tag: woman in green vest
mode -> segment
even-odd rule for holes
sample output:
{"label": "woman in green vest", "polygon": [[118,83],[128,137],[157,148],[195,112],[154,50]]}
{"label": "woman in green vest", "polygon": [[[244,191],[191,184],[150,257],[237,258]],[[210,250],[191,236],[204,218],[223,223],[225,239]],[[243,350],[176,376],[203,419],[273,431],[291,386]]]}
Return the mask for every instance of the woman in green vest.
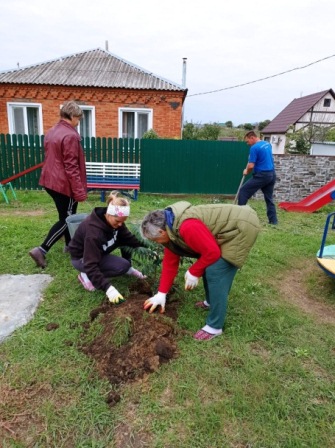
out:
{"label": "woman in green vest", "polygon": [[162,267],[162,271],[158,291],[154,296],[145,301],[144,308],[151,313],[159,306],[162,314],[165,310],[166,297],[178,272],[180,257],[189,257],[197,259],[185,274],[185,290],[191,290],[197,286],[202,276],[205,293],[205,301],[196,302],[196,306],[209,311],[205,326],[194,334],[195,340],[209,340],[222,333],[227,307],[228,295],[237,270],[242,267],[257,237],[259,230],[259,222],[256,212],[248,206],[242,206],[226,204],[204,205],[194,206],[185,201],[180,201],[164,209],[151,212],[145,217],[141,225],[142,236],[165,246]]}

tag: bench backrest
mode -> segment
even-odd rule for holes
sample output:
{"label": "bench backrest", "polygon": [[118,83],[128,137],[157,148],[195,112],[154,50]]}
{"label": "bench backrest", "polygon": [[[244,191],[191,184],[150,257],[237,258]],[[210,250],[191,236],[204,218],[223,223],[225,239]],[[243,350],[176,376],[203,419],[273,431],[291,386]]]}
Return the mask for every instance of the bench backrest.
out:
{"label": "bench backrest", "polygon": [[92,162],[86,162],[86,170],[87,176],[112,177],[129,177],[140,178],[140,163],[126,163]]}

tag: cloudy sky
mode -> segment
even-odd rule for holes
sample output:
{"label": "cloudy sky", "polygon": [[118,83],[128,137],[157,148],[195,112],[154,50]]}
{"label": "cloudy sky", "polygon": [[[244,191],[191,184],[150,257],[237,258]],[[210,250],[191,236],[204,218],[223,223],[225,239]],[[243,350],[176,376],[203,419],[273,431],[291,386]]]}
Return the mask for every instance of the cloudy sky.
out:
{"label": "cloudy sky", "polygon": [[197,123],[224,122],[231,120],[235,125],[272,119],[293,99],[331,88],[335,90],[335,35],[333,24],[335,13],[335,0],[282,0],[278,1],[256,0],[249,2],[245,0],[226,1],[212,0],[171,0],[164,2],[157,0],[42,0],[0,0],[1,12],[0,45],[0,70],[27,66],[83,51],[104,47],[107,40],[110,52],[162,77],[181,84],[183,75],[182,67],[183,57],[187,58],[186,83],[188,95],[185,106],[185,120]]}

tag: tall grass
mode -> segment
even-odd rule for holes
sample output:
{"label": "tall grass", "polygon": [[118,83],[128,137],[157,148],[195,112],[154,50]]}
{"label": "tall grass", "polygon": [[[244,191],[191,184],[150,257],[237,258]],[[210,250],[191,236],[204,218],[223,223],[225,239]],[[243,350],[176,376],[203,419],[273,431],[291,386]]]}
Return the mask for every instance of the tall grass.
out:
{"label": "tall grass", "polygon": [[[47,290],[34,318],[0,345],[0,431],[2,447],[137,447],[220,448],[224,447],[291,448],[330,448],[335,446],[335,389],[334,384],[335,358],[334,325],[323,320],[320,315],[302,308],[292,297],[298,294],[335,315],[335,283],[316,266],[315,255],[319,248],[326,216],[333,208],[328,206],[313,214],[279,212],[279,226],[267,226],[264,201],[251,201],[250,205],[258,212],[262,225],[262,230],[245,266],[237,275],[230,294],[228,314],[223,335],[211,341],[200,343],[187,336],[180,337],[178,344],[179,357],[139,383],[126,385],[121,402],[110,409],[104,401],[113,386],[99,377],[93,362],[75,348],[81,339],[82,327],[89,319],[89,312],[105,298],[103,292],[87,293],[80,285],[60,242],[50,251],[46,272],[54,278]],[[39,244],[56,217],[56,211],[45,192],[18,192],[18,201],[0,205],[1,256],[0,274],[34,274],[39,272],[28,255],[29,249]],[[194,303],[204,296],[200,285],[185,296],[178,318],[178,325],[191,333],[203,326],[206,312],[194,308]],[[130,222],[138,223],[148,211],[167,206],[179,198],[140,194],[138,201],[132,203]],[[101,204],[98,195],[91,194],[88,201],[79,207],[79,212],[86,212]],[[195,204],[223,201],[221,197],[182,197]],[[127,291],[131,278],[115,278],[115,286],[123,293]],[[45,331],[49,322],[60,324],[56,331]],[[98,334],[100,330],[98,320],[92,328]],[[178,279],[182,280],[186,265],[181,268]]]}

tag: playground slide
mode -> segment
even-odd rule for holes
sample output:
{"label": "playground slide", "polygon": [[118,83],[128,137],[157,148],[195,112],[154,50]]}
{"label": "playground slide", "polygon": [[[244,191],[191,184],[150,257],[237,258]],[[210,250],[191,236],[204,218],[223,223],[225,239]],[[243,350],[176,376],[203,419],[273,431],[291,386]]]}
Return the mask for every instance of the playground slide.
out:
{"label": "playground slide", "polygon": [[298,202],[279,202],[279,207],[287,211],[300,212],[311,213],[319,209],[334,200],[335,200],[335,180],[333,180],[328,183],[308,196],[302,200]]}

